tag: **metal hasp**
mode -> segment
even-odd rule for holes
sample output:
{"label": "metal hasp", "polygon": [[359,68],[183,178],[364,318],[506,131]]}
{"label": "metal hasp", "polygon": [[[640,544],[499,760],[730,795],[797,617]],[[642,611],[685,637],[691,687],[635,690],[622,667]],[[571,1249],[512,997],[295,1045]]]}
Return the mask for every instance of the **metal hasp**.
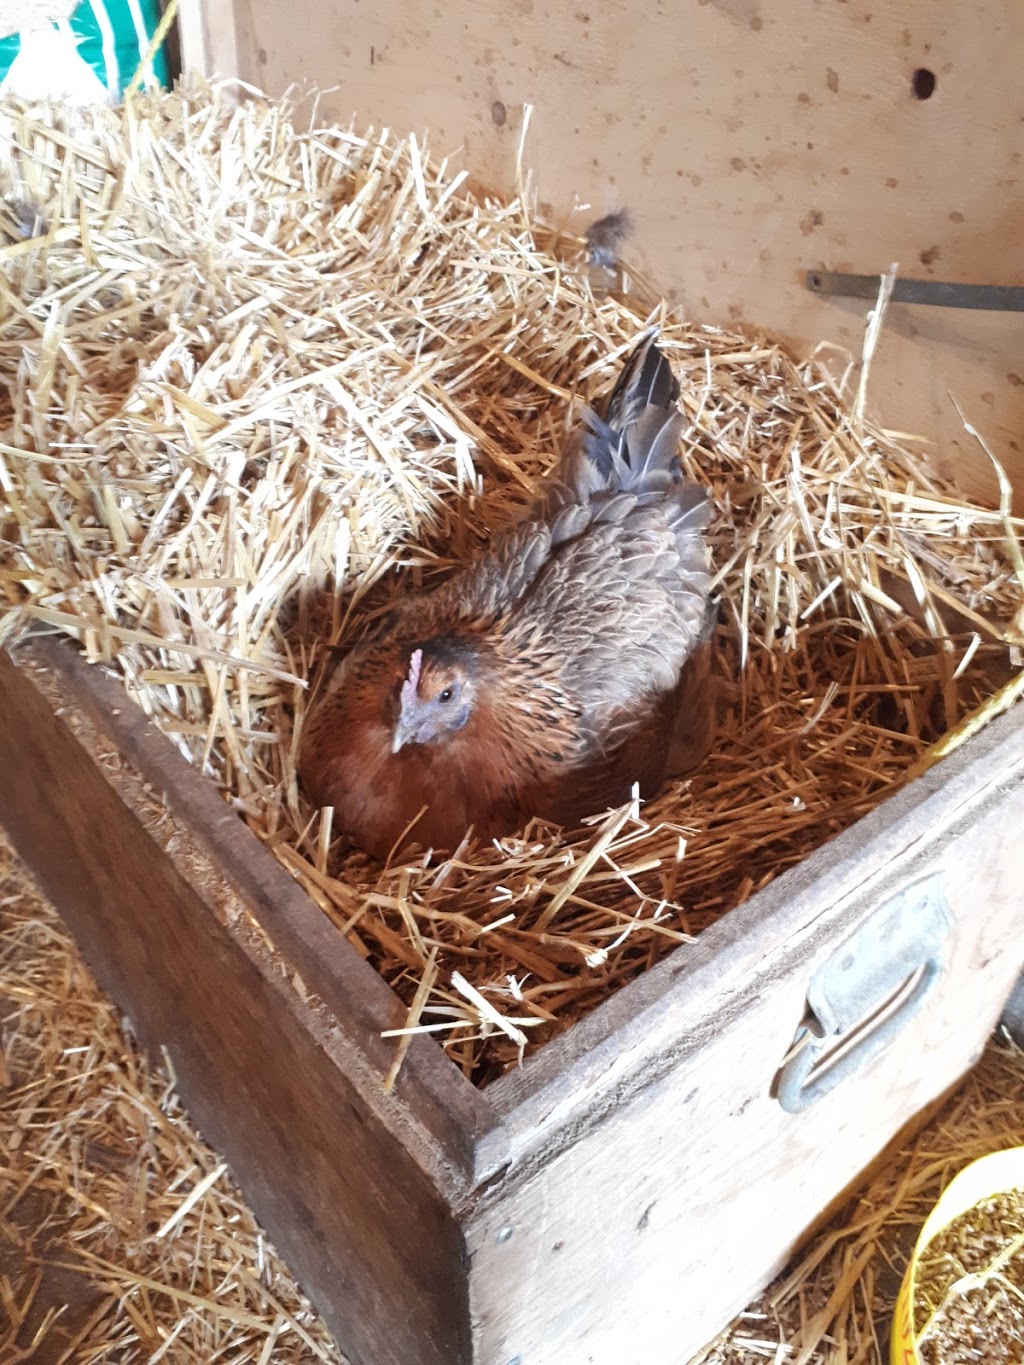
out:
{"label": "metal hasp", "polygon": [[907,887],[870,915],[813,974],[807,990],[807,1009],[778,1075],[777,1098],[785,1111],[796,1114],[824,1096],[885,1047],[916,1013],[943,970],[944,946],[952,930],[952,916],[942,892],[938,873]]}
{"label": "metal hasp", "polygon": [[[927,280],[896,278],[891,296],[893,302],[975,310],[1024,312],[1024,287],[1012,286],[959,284]],[[810,291],[822,296],[851,297],[875,300],[878,296],[881,278],[877,275],[862,275],[811,269],[806,276],[806,285]]]}
{"label": "metal hasp", "polygon": [[1001,1019],[1001,1025],[1009,1034],[1018,1047],[1024,1047],[1024,974],[1018,980],[1014,990],[1004,1009]]}

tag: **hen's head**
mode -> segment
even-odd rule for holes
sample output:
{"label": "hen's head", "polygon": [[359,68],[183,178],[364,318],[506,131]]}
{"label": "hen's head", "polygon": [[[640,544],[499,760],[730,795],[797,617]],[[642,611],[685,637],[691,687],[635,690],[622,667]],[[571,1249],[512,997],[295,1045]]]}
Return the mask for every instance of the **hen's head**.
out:
{"label": "hen's head", "polygon": [[438,637],[415,647],[409,655],[407,669],[398,696],[397,712],[392,742],[392,752],[396,753],[407,744],[426,744],[440,741],[464,727],[473,711],[476,691],[476,671],[473,651],[467,644],[448,637]]}

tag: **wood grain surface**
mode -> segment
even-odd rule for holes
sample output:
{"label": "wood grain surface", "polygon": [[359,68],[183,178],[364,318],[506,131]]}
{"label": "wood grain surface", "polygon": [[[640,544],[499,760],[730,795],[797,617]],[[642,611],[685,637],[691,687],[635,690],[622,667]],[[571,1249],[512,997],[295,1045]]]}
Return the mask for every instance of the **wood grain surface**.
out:
{"label": "wood grain surface", "polygon": [[[781,1268],[795,1247],[872,1159],[976,1061],[1024,965],[1021,829],[1024,825],[1024,717],[1013,713],[956,762],[943,764],[701,936],[694,948],[654,968],[523,1068],[488,1090],[512,1130],[513,1167],[499,1198],[486,1201],[470,1228],[478,1359],[550,1365],[568,1358],[603,1365],[642,1359],[682,1365]],[[804,1014],[808,980],[822,962],[838,953],[850,931],[901,889],[938,875],[954,927],[941,952],[942,972],[924,1006],[891,1043],[801,1114],[785,1113],[774,1096],[779,1069]],[[549,1313],[541,1320],[529,1305],[536,1285],[543,1285]]]}

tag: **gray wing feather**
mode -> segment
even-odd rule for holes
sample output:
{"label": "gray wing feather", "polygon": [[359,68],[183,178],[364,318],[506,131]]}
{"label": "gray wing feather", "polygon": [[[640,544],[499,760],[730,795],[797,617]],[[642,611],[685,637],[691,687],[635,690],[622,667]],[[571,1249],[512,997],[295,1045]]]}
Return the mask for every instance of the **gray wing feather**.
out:
{"label": "gray wing feather", "polygon": [[685,662],[708,637],[710,579],[704,533],[711,512],[706,490],[681,478],[677,447],[684,419],[677,406],[679,387],[651,332],[636,346],[609,398],[603,418],[590,415],[586,434],[567,449],[551,499],[552,556],[519,609],[524,638],[542,622],[558,622],[566,685],[582,699],[596,742],[608,743],[615,729],[634,725],[646,702],[677,687]]}
{"label": "gray wing feather", "polygon": [[593,418],[589,432],[569,446],[556,476],[524,518],[495,535],[482,556],[431,593],[399,608],[402,624],[422,633],[507,617],[510,643],[518,642],[525,658],[536,648],[559,658],[564,687],[577,698],[595,747],[614,745],[619,729],[636,728],[657,697],[676,688],[684,665],[706,637],[710,580],[704,534],[710,511],[705,490],[680,478],[677,449],[682,417],[676,405],[678,386],[651,333],[635,349],[609,399],[604,419]]}

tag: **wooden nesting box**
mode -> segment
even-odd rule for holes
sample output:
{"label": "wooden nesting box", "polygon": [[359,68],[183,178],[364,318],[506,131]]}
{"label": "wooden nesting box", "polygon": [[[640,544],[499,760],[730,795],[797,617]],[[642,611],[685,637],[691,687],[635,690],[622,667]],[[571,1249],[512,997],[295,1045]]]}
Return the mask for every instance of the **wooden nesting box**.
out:
{"label": "wooden nesting box", "polygon": [[762,1288],[810,1226],[897,1131],[954,1082],[977,1057],[1022,967],[1020,830],[1024,815],[1024,713],[1014,712],[704,933],[679,964],[670,956],[482,1094],[425,1038],[414,1042],[392,1095],[381,1088],[394,1048],[379,1033],[400,1023],[405,1009],[199,774],[98,669],[85,664],[71,644],[50,638],[28,642],[0,660],[0,818],[75,932],[87,958],[149,1047],[165,1047],[185,1101],[204,1134],[224,1153],[254,1209],[356,1365],[618,1365],[632,1361],[684,1362]]}
{"label": "wooden nesting box", "polygon": [[[1011,713],[703,934],[680,961],[670,956],[482,1093],[429,1040],[414,1040],[393,1094],[382,1089],[404,1007],[201,777],[108,679],[65,642],[40,636],[0,657],[0,819],[74,931],[88,960],[149,1047],[166,1049],[185,1102],[356,1365],[680,1365],[743,1308],[868,1162],[976,1059],[1023,967],[1024,712]],[[638,218],[638,249],[696,313],[767,323],[801,346],[859,335],[865,305],[830,305],[805,295],[803,275],[818,264],[874,272],[897,258],[966,283],[1019,282],[1024,246],[1008,233],[997,280],[988,275],[999,223],[1020,217],[1013,140],[1020,117],[994,105],[1015,47],[1006,32],[953,5],[794,4],[763,16],[755,0],[720,0],[679,10],[653,5],[639,26],[606,0],[569,14],[532,3],[412,6],[408,15],[342,0],[318,8],[318,41],[265,0],[241,6],[184,6],[186,58],[278,89],[293,76],[345,82],[334,112],[432,129],[493,184],[512,179],[517,108],[532,103],[540,193],[557,213],[586,196],[601,213],[625,200]],[[942,394],[955,371],[961,398],[985,404],[987,433],[1011,466],[1024,389],[1012,364],[1007,321],[893,308],[878,396],[899,423],[934,436],[947,467],[963,443]],[[911,75],[926,65],[938,74],[935,100],[913,99]],[[988,485],[984,459],[961,467],[965,492]],[[958,116],[995,131],[986,143],[948,123]]]}

